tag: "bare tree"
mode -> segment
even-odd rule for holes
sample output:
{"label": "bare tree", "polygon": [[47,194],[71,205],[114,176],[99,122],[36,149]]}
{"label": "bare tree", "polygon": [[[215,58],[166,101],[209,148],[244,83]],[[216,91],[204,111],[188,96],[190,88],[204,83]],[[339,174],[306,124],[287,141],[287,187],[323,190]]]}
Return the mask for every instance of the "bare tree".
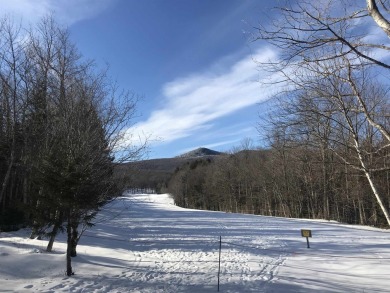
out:
{"label": "bare tree", "polygon": [[[362,1],[344,0],[304,1],[288,1],[274,9],[278,12],[270,25],[262,25],[256,28],[257,32],[254,36],[254,40],[264,40],[280,49],[280,61],[271,64],[274,69],[276,65],[279,69],[291,64],[304,65],[308,63],[342,57],[347,55],[361,58],[362,62],[378,65],[384,68],[390,69],[390,64],[386,61],[374,56],[371,52],[375,51],[388,53],[390,46],[386,44],[390,26],[388,21],[380,11],[377,4],[379,1],[387,14],[388,10],[386,6],[387,1],[381,1],[367,0],[367,6],[363,5]],[[378,26],[387,34],[382,38],[373,39],[368,37]],[[321,50],[321,56],[315,53]],[[337,48],[336,52],[333,47]]]}
{"label": "bare tree", "polygon": [[[1,110],[1,127],[1,141],[7,153],[3,153],[6,173],[1,177],[0,201],[3,211],[6,204],[6,200],[12,197],[14,190],[10,185],[12,173],[20,159],[20,155],[21,145],[17,142],[21,135],[21,126],[25,104],[25,99],[22,75],[23,73],[23,63],[25,62],[24,49],[24,44],[20,37],[20,32],[21,28],[14,23],[9,19],[3,19],[1,23],[0,32],[0,37],[2,45],[0,55],[0,88]],[[8,198],[5,197],[8,192]]]}
{"label": "bare tree", "polygon": [[367,180],[374,196],[384,215],[388,224],[390,225],[390,219],[388,211],[379,193],[373,174],[379,172],[388,170],[390,166],[378,166],[378,160],[382,161],[389,147],[386,127],[388,127],[388,112],[389,106],[387,92],[381,89],[379,84],[371,82],[369,76],[366,76],[363,69],[359,75],[350,73],[353,67],[347,58],[344,63],[337,61],[318,62],[314,76],[313,71],[308,72],[307,81],[299,85],[300,90],[295,93],[284,106],[288,105],[287,118],[284,124],[293,128],[296,133],[294,137],[295,141],[298,135],[309,135],[307,143],[316,143],[320,146],[322,151],[331,150],[341,162],[363,174]]}
{"label": "bare tree", "polygon": [[[74,44],[70,40],[68,31],[58,26],[51,16],[45,18],[21,37],[20,30],[8,21],[1,22],[0,33],[0,165],[0,202],[2,206],[0,214],[2,220],[4,207],[18,206],[19,201],[32,208],[25,211],[33,221],[33,232],[31,237],[44,233],[50,237],[47,250],[51,251],[55,237],[59,231],[67,230],[67,275],[72,275],[71,256],[76,256],[76,246],[84,228],[93,225],[93,219],[100,207],[109,199],[120,194],[120,187],[113,175],[114,166],[123,161],[135,160],[141,156],[146,146],[146,140],[141,145],[133,146],[131,141],[123,141],[124,130],[131,126],[139,96],[129,92],[119,92],[107,75],[107,70],[99,72],[92,61],[84,60]],[[24,196],[15,196],[14,191]]]}
{"label": "bare tree", "polygon": [[[321,151],[324,155],[327,150],[332,150],[346,165],[363,173],[389,225],[390,221],[387,209],[382,200],[372,174],[379,171],[374,165],[368,165],[369,152],[372,157],[388,147],[390,140],[388,124],[385,118],[386,100],[382,95],[381,102],[371,93],[376,92],[368,76],[372,67],[389,69],[390,65],[383,58],[375,57],[378,52],[388,52],[390,47],[386,45],[389,25],[384,13],[388,13],[386,1],[368,1],[364,7],[361,2],[345,0],[340,1],[327,0],[323,1],[300,1],[296,4],[286,0],[286,5],[275,8],[279,13],[275,20],[268,26],[260,26],[255,40],[265,40],[280,50],[280,59],[263,65],[268,69],[281,72],[289,86],[288,91],[293,98],[291,104],[295,105],[290,110],[292,115],[298,115],[301,122],[296,130],[309,133],[308,142],[320,141]],[[371,129],[383,144],[379,146],[373,142],[368,150],[362,143],[369,134],[363,129]],[[370,38],[370,32],[382,32],[384,37]],[[327,184],[326,158],[323,156],[324,168],[324,184]],[[309,125],[318,127],[309,129]],[[345,152],[341,153],[342,148]]]}
{"label": "bare tree", "polygon": [[366,0],[367,2],[367,9],[368,13],[381,29],[386,33],[389,38],[390,36],[390,23],[389,21],[380,10],[377,4],[378,3],[380,3],[384,11],[384,13],[389,13],[388,2],[387,0],[378,0],[380,1],[372,0]]}

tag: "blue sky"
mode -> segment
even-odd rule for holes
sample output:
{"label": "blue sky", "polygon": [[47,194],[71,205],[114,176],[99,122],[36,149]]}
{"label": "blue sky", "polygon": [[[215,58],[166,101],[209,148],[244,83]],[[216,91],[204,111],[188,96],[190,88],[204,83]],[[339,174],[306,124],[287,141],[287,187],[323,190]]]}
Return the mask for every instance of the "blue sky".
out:
{"label": "blue sky", "polygon": [[68,26],[73,40],[84,57],[94,59],[102,68],[108,63],[110,67],[110,75],[116,80],[121,88],[130,90],[143,97],[138,106],[138,115],[135,126],[128,131],[136,137],[150,137],[150,146],[149,158],[171,157],[199,147],[207,147],[222,151],[229,151],[234,146],[238,146],[243,139],[252,138],[255,144],[260,144],[256,125],[259,121],[259,115],[264,115],[267,107],[258,105],[272,96],[272,88],[262,85],[259,81],[270,76],[258,68],[254,60],[266,60],[275,58],[275,53],[260,43],[251,43],[247,40],[254,31],[252,27],[265,18],[276,1],[240,0],[35,0],[0,0],[3,13],[7,13],[27,23],[34,23],[43,15],[52,12],[61,24]]}

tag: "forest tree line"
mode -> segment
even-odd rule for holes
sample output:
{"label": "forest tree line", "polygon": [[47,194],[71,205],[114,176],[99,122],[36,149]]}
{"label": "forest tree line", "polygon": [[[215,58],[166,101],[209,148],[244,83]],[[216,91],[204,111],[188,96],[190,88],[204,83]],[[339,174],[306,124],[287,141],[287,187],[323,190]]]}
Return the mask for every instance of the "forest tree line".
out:
{"label": "forest tree line", "polygon": [[123,136],[123,129],[131,124],[137,100],[137,96],[129,92],[119,91],[107,75],[106,70],[98,70],[93,61],[84,59],[72,42],[68,30],[61,27],[50,16],[44,18],[36,25],[29,29],[25,29],[11,19],[5,18],[0,21],[0,231],[27,225],[32,227],[31,238],[40,237],[49,237],[49,242],[46,250],[51,251],[55,237],[59,231],[66,231],[68,240],[67,259],[67,275],[73,275],[70,258],[76,255],[76,247],[83,229],[90,225],[100,206],[121,192],[119,181],[114,179],[113,174],[114,165],[118,162],[136,157],[143,148],[132,148],[121,140]]}
{"label": "forest tree line", "polygon": [[338,1],[329,0],[325,1],[286,1],[275,9],[276,13],[267,25],[259,26],[252,40],[264,42],[278,53],[277,59],[259,63],[260,69],[270,73],[270,78],[264,84],[279,89],[272,98],[268,117],[260,117],[259,130],[265,150],[239,152],[211,162],[203,161],[178,170],[169,184],[169,190],[174,196],[176,204],[187,207],[290,217],[321,218],[346,222],[381,226],[390,225],[389,209],[390,205],[389,162],[390,140],[390,105],[388,71],[390,67],[388,61],[390,26],[387,16],[390,10],[387,1],[377,1],[367,0],[365,8],[360,2],[346,0]]}
{"label": "forest tree line", "polygon": [[[188,163],[177,169],[169,182],[167,191],[173,196],[176,205],[187,208],[285,217],[334,220],[347,223],[380,226],[386,226],[386,221],[381,212],[364,177],[328,151],[326,155],[322,154],[321,150],[310,146],[293,147],[279,142],[272,149],[254,150],[244,150],[228,155],[216,156],[213,160],[200,158],[196,161]],[[388,207],[390,196],[390,173],[386,171],[376,177],[375,181]]]}

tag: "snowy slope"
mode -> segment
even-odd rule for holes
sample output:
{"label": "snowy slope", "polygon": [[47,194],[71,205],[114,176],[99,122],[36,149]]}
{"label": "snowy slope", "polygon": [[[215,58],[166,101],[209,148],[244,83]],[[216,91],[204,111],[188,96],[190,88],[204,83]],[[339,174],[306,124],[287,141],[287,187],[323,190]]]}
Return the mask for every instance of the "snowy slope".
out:
{"label": "snowy slope", "polygon": [[[78,257],[73,259],[74,277],[65,277],[65,242],[62,235],[54,245],[54,253],[44,253],[47,241],[29,240],[27,230],[10,233],[0,233],[0,292],[193,292],[217,292],[219,237],[222,237],[220,292],[390,292],[390,235],[388,231],[366,227],[342,225],[331,222],[288,219],[182,209],[173,205],[168,195],[128,195],[110,203],[99,215],[98,224],[84,234],[78,247]],[[306,246],[306,240],[299,235],[302,228],[311,229],[314,236],[310,239],[310,250]]]}

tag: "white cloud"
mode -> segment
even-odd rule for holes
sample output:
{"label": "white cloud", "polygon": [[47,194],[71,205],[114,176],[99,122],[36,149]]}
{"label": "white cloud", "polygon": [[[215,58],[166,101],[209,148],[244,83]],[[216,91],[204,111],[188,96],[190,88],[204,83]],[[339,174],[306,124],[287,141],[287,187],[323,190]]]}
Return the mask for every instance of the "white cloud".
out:
{"label": "white cloud", "polygon": [[44,16],[53,13],[57,21],[65,25],[71,25],[81,20],[90,18],[95,16],[115,2],[111,0],[98,0],[100,1],[92,0],[0,0],[1,15],[9,15],[17,20],[21,20],[26,23],[35,23],[40,20]]}
{"label": "white cloud", "polygon": [[[242,141],[245,136],[249,137],[253,137],[254,127],[248,127],[248,123],[239,123],[237,124],[225,126],[221,128],[211,130],[206,133],[197,133],[196,137],[191,142],[191,146],[182,149],[178,151],[176,155],[179,155],[201,147],[210,148],[210,149],[219,148],[220,151],[228,151],[232,149],[234,145],[238,144]],[[209,143],[203,143],[205,140]],[[200,140],[202,143],[199,143]]]}
{"label": "white cloud", "polygon": [[269,77],[258,71],[258,67],[253,60],[262,61],[268,61],[276,58],[275,52],[264,48],[253,55],[248,55],[227,68],[226,72],[222,73],[207,72],[195,74],[185,78],[180,78],[166,84],[162,90],[164,98],[163,107],[152,112],[148,119],[129,129],[129,133],[143,133],[154,137],[158,137],[165,142],[171,142],[177,139],[187,137],[200,130],[206,130],[211,128],[214,120],[230,114],[241,109],[268,99],[273,90],[269,86],[262,85],[258,81]]}

